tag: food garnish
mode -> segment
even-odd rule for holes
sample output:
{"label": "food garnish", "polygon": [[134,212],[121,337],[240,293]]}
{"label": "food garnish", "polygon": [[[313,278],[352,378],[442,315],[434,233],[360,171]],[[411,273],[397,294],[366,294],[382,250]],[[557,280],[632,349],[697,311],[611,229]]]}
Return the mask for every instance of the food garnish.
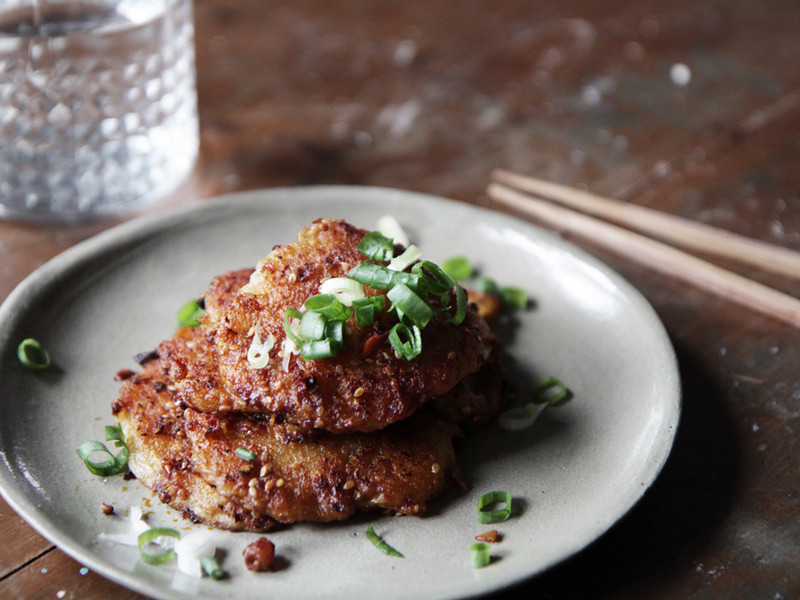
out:
{"label": "food garnish", "polygon": [[[129,456],[129,449],[125,441],[124,434],[118,425],[105,426],[106,441],[113,441],[115,446],[120,449],[116,456],[100,441],[89,441],[84,443],[76,450],[86,466],[93,474],[100,476],[108,476],[118,474],[127,470],[127,464]],[[108,457],[100,461],[96,461],[91,458],[96,452],[105,453]]]}
{"label": "food garnish", "polygon": [[209,577],[215,580],[219,580],[224,577],[224,573],[217,559],[213,556],[205,556],[200,560],[203,571],[207,573]]}
{"label": "food garnish", "polygon": [[235,451],[236,455],[243,460],[248,461],[254,461],[257,457],[255,453],[247,448],[243,447],[238,447]]}
{"label": "food garnish", "polygon": [[373,545],[386,555],[397,557],[404,558],[403,554],[390,545],[374,531],[374,525],[370,523],[366,531],[366,537]]}
{"label": "food garnish", "polygon": [[51,360],[49,354],[37,340],[33,338],[27,338],[20,343],[17,349],[17,355],[19,360],[23,366],[30,370],[38,371],[47,369],[51,365]]}
{"label": "food garnish", "polygon": [[503,412],[498,419],[498,425],[508,431],[519,431],[530,428],[544,409],[549,406],[558,408],[573,398],[573,394],[563,381],[556,377],[550,376],[540,380],[535,389],[533,399],[524,406],[511,408]]}
{"label": "food garnish", "polygon": [[490,544],[486,542],[475,542],[470,547],[470,551],[471,563],[474,568],[481,568],[487,566],[491,560],[490,549]]}
{"label": "food garnish", "polygon": [[140,534],[137,540],[141,559],[148,564],[155,565],[163,564],[172,560],[176,557],[175,551],[171,548],[165,548],[161,546],[161,551],[155,553],[150,548],[158,545],[153,542],[165,537],[180,539],[181,535],[179,531],[175,529],[164,527],[159,527],[155,528],[150,528]]}
{"label": "food garnish", "polygon": [[492,491],[480,496],[477,502],[477,511],[478,521],[483,524],[500,522],[508,519],[511,513],[512,505],[512,495],[506,491]]}
{"label": "food garnish", "polygon": [[205,311],[198,300],[190,300],[183,305],[178,311],[177,316],[178,326],[196,327],[200,325],[199,319],[202,317]]}
{"label": "food garnish", "polygon": [[[388,310],[396,314],[398,321],[390,331],[389,340],[398,357],[408,360],[416,358],[422,351],[421,332],[440,311],[448,313],[450,322],[457,326],[462,323],[466,314],[466,295],[464,289],[442,268],[430,261],[419,261],[422,252],[412,244],[396,257],[394,240],[377,231],[371,231],[364,236],[358,246],[358,251],[368,259],[355,266],[345,277],[326,280],[320,286],[321,293],[306,300],[302,309],[288,308],[284,317],[284,327],[287,337],[299,348],[301,357],[306,360],[317,360],[336,356],[344,348],[345,323],[354,316],[358,327],[371,326],[377,314],[383,312],[387,299],[389,303]],[[366,295],[363,286],[376,290],[386,291],[385,295]],[[376,263],[389,263],[385,267]],[[404,271],[411,266],[411,273]]]}
{"label": "food garnish", "polygon": [[500,539],[500,533],[496,530],[491,530],[475,536],[475,540],[490,543],[497,543]]}

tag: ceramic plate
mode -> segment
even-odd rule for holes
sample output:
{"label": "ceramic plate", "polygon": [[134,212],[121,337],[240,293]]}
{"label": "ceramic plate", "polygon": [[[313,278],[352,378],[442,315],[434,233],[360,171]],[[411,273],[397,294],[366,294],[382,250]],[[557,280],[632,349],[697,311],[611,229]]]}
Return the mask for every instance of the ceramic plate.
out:
{"label": "ceramic plate", "polygon": [[[120,584],[157,598],[370,598],[465,598],[494,591],[528,578],[582,549],[605,532],[640,498],[661,469],[672,443],[680,411],[679,380],[673,351],[660,321],[640,294],[606,266],[554,235],[502,214],[430,196],[382,188],[323,187],[265,190],[223,197],[207,204],[141,218],[108,231],[73,248],[38,269],[14,291],[0,309],[0,488],[8,503],[46,537],[88,567]],[[151,566],[138,561],[138,550],[100,540],[99,534],[124,530],[123,518],[103,516],[100,503],[112,503],[123,516],[131,505],[144,508],[152,525],[192,528],[136,481],[91,476],[74,451],[84,441],[103,438],[103,426],[112,423],[110,407],[119,385],[113,378],[119,369],[135,367],[133,355],[152,349],[174,331],[176,310],[187,300],[198,296],[217,273],[254,264],[276,244],[293,241],[299,229],[320,216],[343,218],[370,229],[384,213],[395,215],[427,258],[438,262],[457,254],[469,256],[480,271],[502,284],[524,287],[535,306],[516,315],[507,348],[514,360],[512,372],[523,396],[541,376],[559,376],[574,390],[574,399],[562,408],[547,409],[531,429],[511,434],[493,426],[468,439],[458,452],[470,491],[453,490],[435,502],[425,518],[374,515],[332,525],[299,524],[271,534],[283,567],[275,572],[256,574],[246,571],[240,552],[256,535],[214,531],[227,578],[219,581],[186,577],[171,565]],[[475,536],[492,527],[476,522],[476,499],[494,489],[508,490],[514,497],[514,515],[496,527],[504,534],[488,567],[473,569],[468,550]],[[14,357],[17,344],[27,336],[40,340],[53,357],[53,368],[39,374],[24,370]],[[368,542],[363,532],[372,520],[379,534],[406,556],[402,559],[385,556]]]}

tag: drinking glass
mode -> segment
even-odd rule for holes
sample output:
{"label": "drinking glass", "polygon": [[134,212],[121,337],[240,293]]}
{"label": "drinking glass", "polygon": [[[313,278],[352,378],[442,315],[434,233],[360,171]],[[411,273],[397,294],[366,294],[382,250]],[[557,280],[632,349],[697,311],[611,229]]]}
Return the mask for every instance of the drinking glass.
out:
{"label": "drinking glass", "polygon": [[74,223],[121,214],[165,196],[188,178],[199,152],[194,54],[194,32],[191,0],[0,0],[0,217],[50,223]]}

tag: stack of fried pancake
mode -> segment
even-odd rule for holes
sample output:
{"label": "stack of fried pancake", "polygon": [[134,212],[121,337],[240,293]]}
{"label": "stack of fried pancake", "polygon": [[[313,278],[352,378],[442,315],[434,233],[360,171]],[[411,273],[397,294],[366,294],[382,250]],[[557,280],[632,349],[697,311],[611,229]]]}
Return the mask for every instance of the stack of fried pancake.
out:
{"label": "stack of fried pancake", "polygon": [[[411,361],[397,356],[386,335],[397,315],[384,310],[370,326],[358,327],[353,319],[347,322],[344,348],[334,357],[306,361],[285,343],[284,316],[288,308],[299,308],[329,278],[343,277],[364,259],[357,246],[367,232],[342,221],[319,219],[301,231],[297,242],[277,247],[253,269],[233,271],[217,276],[203,295],[205,313],[197,327],[181,327],[141,364],[143,369],[125,379],[112,409],[130,448],[129,469],[162,500],[192,520],[231,530],[267,531],[282,523],[343,520],[359,511],[379,509],[388,513],[422,515],[429,500],[459,478],[453,440],[494,418],[501,409],[503,378],[496,339],[472,303],[463,322],[455,326],[442,312],[422,331],[422,353]],[[247,358],[254,337],[275,340],[266,367],[254,368]],[[368,294],[386,293],[369,288]]]}

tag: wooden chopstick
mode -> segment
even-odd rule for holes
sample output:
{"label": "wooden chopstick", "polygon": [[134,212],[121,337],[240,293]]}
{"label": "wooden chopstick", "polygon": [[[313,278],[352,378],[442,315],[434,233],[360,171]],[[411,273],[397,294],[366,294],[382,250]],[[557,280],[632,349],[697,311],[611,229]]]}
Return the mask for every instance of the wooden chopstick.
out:
{"label": "wooden chopstick", "polygon": [[572,234],[612,252],[623,256],[664,275],[678,279],[725,299],[800,328],[800,300],[722,268],[670,246],[642,235],[553,204],[542,199],[500,183],[491,183],[487,189],[489,196],[496,202],[533,218],[560,232]]}
{"label": "wooden chopstick", "polygon": [[800,253],[739,235],[698,222],[639,206],[600,196],[572,188],[504,170],[495,170],[492,174],[492,179],[510,187],[525,191],[557,202],[585,213],[600,217],[686,248],[752,265],[776,273],[800,279]]}

